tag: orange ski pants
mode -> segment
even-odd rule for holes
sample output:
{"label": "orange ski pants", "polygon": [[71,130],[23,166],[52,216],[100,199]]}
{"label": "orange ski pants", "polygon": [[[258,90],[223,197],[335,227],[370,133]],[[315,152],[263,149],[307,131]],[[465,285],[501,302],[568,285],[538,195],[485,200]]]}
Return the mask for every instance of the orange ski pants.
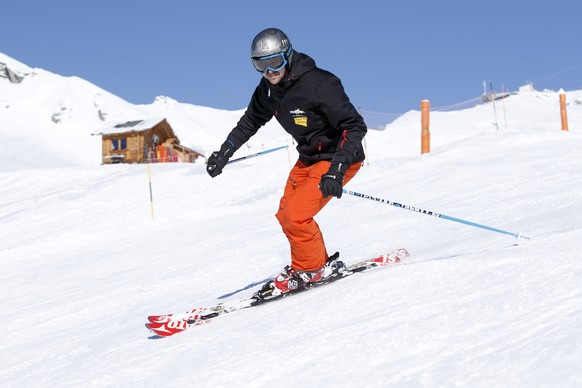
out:
{"label": "orange ski pants", "polygon": [[[292,169],[289,175],[276,217],[289,241],[291,250],[291,265],[293,269],[304,271],[315,271],[323,266],[328,257],[322,234],[318,225],[313,218],[333,197],[324,198],[318,186],[322,177],[330,168],[330,161],[324,161],[308,166],[299,160]],[[351,165],[344,177],[344,185],[355,176],[361,166],[361,161]]]}

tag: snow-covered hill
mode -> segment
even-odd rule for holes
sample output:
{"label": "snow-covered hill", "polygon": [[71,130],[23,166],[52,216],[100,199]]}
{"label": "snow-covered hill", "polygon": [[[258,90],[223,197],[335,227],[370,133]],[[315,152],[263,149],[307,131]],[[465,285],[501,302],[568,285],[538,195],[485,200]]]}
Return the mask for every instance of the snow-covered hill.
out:
{"label": "snow-covered hill", "polygon": [[[136,114],[166,113],[174,127],[192,128],[191,142],[210,150],[218,146],[241,113],[187,105],[164,97],[147,106],[134,106],[78,78],[66,78],[26,66],[0,54],[0,61],[26,77],[18,85],[0,77],[0,131],[5,147],[0,159],[0,301],[4,335],[0,357],[0,387],[113,387],[202,386],[475,387],[578,387],[582,385],[582,222],[582,91],[567,91],[570,132],[561,131],[557,91],[522,92],[497,104],[497,126],[491,104],[431,115],[432,153],[419,156],[420,112],[410,111],[382,131],[371,131],[366,138],[368,163],[349,185],[349,189],[522,234],[532,239],[523,240],[349,196],[334,200],[317,216],[330,250],[339,250],[344,261],[350,262],[404,246],[413,256],[401,265],[364,274],[278,302],[228,315],[170,339],[154,339],[144,326],[146,316],[213,304],[226,294],[235,299],[253,292],[248,286],[280,271],[288,262],[288,246],[274,215],[295,152],[280,151],[229,166],[216,180],[206,176],[203,164],[159,164],[151,166],[154,212],[152,221],[147,168],[143,165],[100,165],[100,143],[89,134],[109,120],[133,119]],[[239,156],[261,148],[291,143],[275,123],[270,123]],[[51,120],[60,111],[61,122]],[[76,139],[74,147],[63,139]],[[109,119],[102,122],[99,110]]]}
{"label": "snow-covered hill", "polygon": [[[150,105],[134,105],[78,77],[63,77],[42,69],[32,69],[0,52],[0,65],[23,78],[20,83],[13,83],[6,77],[0,78],[0,134],[3,140],[4,152],[0,153],[0,171],[45,167],[78,166],[95,166],[101,162],[101,138],[90,134],[126,121],[156,117],[164,117],[169,121],[183,145],[200,151],[205,155],[213,151],[219,138],[224,139],[229,131],[234,127],[244,110],[228,111],[180,103],[167,96],[160,96]],[[268,136],[260,143],[253,140],[248,145],[249,150],[270,145],[269,139],[275,137],[277,142],[288,141],[285,136],[280,134]],[[267,132],[276,132],[278,126],[270,122],[266,127]]]}

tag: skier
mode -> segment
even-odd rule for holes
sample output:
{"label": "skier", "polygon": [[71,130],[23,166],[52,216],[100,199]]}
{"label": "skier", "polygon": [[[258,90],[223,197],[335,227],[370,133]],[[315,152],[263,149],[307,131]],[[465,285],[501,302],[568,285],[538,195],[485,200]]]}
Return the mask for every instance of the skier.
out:
{"label": "skier", "polygon": [[207,162],[207,172],[213,178],[219,175],[234,153],[274,116],[280,124],[296,141],[299,158],[290,172],[276,216],[291,246],[291,265],[286,266],[281,274],[262,289],[270,288],[273,296],[336,276],[345,266],[339,259],[339,253],[329,256],[319,227],[313,218],[333,197],[341,198],[343,186],[356,175],[365,157],[361,142],[367,131],[363,119],[351,103],[339,79],[328,71],[318,68],[312,58],[294,50],[286,34],[277,28],[268,28],[256,35],[251,46],[251,61],[262,77],[252,96],[247,109],[218,151],[213,152]]}

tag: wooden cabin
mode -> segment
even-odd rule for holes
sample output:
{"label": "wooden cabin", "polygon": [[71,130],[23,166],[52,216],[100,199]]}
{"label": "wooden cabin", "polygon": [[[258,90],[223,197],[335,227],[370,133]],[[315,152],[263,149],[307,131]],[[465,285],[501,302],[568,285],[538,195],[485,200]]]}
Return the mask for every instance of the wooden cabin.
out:
{"label": "wooden cabin", "polygon": [[179,140],[167,121],[167,119],[152,119],[128,121],[94,134],[95,135],[102,135],[102,164],[126,163],[137,163],[180,162],[193,163],[201,154],[180,144]]}

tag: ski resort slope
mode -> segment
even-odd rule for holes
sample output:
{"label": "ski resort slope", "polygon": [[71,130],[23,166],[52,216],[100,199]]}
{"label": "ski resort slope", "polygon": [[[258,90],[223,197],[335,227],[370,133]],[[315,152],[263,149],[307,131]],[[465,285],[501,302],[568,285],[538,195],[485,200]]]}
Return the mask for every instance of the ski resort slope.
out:
{"label": "ski resort slope", "polygon": [[[535,92],[513,95],[497,106],[497,126],[491,104],[454,112],[432,114],[433,152],[419,156],[420,112],[410,111],[382,131],[371,131],[366,138],[368,161],[347,189],[517,233],[531,238],[520,239],[347,195],[332,201],[317,217],[329,249],[350,263],[404,246],[412,256],[400,265],[371,271],[275,302],[230,314],[171,338],[154,337],[144,326],[147,315],[179,312],[251,295],[261,281],[279,272],[289,261],[288,245],[274,216],[290,166],[297,157],[292,148],[230,165],[216,180],[208,177],[202,164],[151,164],[153,218],[146,165],[101,165],[91,162],[100,151],[87,142],[85,163],[35,165],[35,160],[26,161],[27,168],[2,169],[0,173],[0,298],[3,339],[0,354],[0,387],[175,387],[190,386],[293,387],[582,387],[582,157],[582,93],[568,93],[570,132],[560,131],[556,92]],[[269,129],[256,135],[253,148],[239,150],[238,157],[287,139],[273,122]],[[44,141],[36,131],[34,139],[21,132],[18,141]],[[214,137],[218,147],[222,132]]]}

